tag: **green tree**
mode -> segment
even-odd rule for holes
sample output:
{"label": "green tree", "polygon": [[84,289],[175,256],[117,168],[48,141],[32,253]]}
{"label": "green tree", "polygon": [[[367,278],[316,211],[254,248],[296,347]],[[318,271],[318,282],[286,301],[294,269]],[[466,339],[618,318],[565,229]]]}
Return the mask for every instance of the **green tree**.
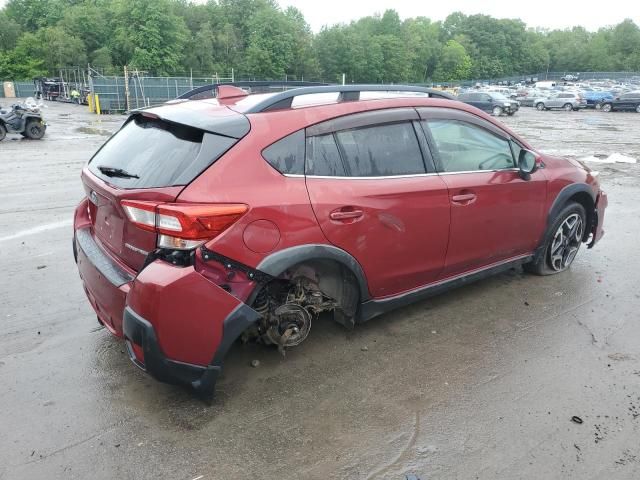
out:
{"label": "green tree", "polygon": [[201,25],[200,29],[196,34],[193,41],[193,47],[190,51],[194,61],[191,65],[196,71],[209,75],[213,74],[215,69],[214,60],[215,45],[216,39],[211,24],[207,21]]}
{"label": "green tree", "polygon": [[89,52],[97,50],[104,47],[108,42],[111,35],[111,23],[109,17],[109,11],[107,5],[100,2],[88,2],[70,6],[66,9],[61,19],[57,25],[63,29],[69,34],[82,40]]}
{"label": "green tree", "polygon": [[0,51],[6,51],[14,48],[20,35],[21,31],[19,24],[9,17],[6,12],[0,10]]}
{"label": "green tree", "polygon": [[12,54],[17,59],[33,59],[35,65],[41,65],[45,72],[55,72],[60,68],[64,66],[75,65],[83,65],[87,63],[86,48],[82,40],[67,33],[60,27],[46,27],[38,30],[34,33],[25,33],[20,39]]}
{"label": "green tree", "polygon": [[407,19],[403,25],[403,33],[402,38],[406,45],[406,53],[409,63],[409,81],[416,83],[425,82],[433,76],[438,57],[440,53],[442,46],[439,39],[440,33],[440,24],[431,22],[427,17],[419,17],[414,19]]}
{"label": "green tree", "polygon": [[444,46],[433,78],[439,81],[449,81],[467,79],[470,75],[472,66],[471,59],[467,53],[463,45],[454,40],[449,40]]}
{"label": "green tree", "polygon": [[119,65],[126,65],[155,74],[162,75],[178,72],[184,55],[184,50],[188,37],[188,32],[183,19],[174,14],[171,0],[117,0],[113,7],[115,16],[116,27],[111,50],[114,61]]}
{"label": "green tree", "polygon": [[90,58],[89,58],[91,66],[100,70],[101,70],[107,74],[111,74],[116,73],[115,69],[114,69],[110,51],[108,47],[104,46],[90,53]]}
{"label": "green tree", "polygon": [[25,30],[33,32],[39,28],[42,27],[55,25],[62,17],[62,13],[66,4],[61,0],[9,0],[5,8],[6,15],[17,23]]}
{"label": "green tree", "polygon": [[295,56],[294,49],[295,37],[288,18],[280,11],[276,9],[264,8],[254,14],[248,26],[250,32],[242,70],[258,78],[273,79],[282,79],[292,71],[290,67]]}
{"label": "green tree", "polygon": [[610,40],[610,52],[614,59],[615,68],[626,70],[633,70],[640,69],[640,28],[630,19],[626,19],[615,27],[611,33]]}

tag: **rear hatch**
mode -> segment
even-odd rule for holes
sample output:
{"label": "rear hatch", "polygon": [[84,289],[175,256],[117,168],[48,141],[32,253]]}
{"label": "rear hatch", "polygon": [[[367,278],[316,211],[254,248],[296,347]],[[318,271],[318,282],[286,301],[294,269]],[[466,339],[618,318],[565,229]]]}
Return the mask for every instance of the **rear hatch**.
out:
{"label": "rear hatch", "polygon": [[159,107],[134,113],[117,133],[108,140],[89,162],[82,175],[82,179],[88,200],[94,238],[109,252],[132,271],[136,272],[140,270],[148,253],[156,249],[157,235],[153,228],[142,228],[130,221],[122,205],[123,200],[152,204],[174,202],[182,189],[235,145],[249,130],[249,123],[245,116],[218,105],[213,101],[190,101],[183,103]]}

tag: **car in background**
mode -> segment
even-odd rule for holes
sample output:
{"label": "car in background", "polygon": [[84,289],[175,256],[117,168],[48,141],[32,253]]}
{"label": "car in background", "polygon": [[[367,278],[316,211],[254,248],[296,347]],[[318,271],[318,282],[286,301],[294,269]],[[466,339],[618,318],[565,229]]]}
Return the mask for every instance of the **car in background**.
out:
{"label": "car in background", "polygon": [[606,91],[586,91],[582,93],[584,97],[587,102],[587,108],[593,108],[600,109],[603,103],[614,99],[614,95],[610,92]]}
{"label": "car in background", "polygon": [[494,92],[473,92],[461,94],[457,97],[459,101],[466,103],[495,116],[499,116],[504,113],[511,116],[517,112],[519,108],[519,104],[518,102],[507,97],[500,93]]}
{"label": "car in background", "polygon": [[601,103],[601,108],[603,112],[618,111],[635,111],[640,113],[640,91],[636,91],[632,92],[628,92],[616,97],[612,100],[609,100]]}
{"label": "car in background", "polygon": [[545,96],[543,92],[539,90],[532,89],[528,91],[520,92],[516,98],[520,105],[521,106],[533,107],[535,100]]}
{"label": "car in background", "polygon": [[540,111],[552,109],[562,109],[566,111],[576,111],[587,107],[587,102],[581,94],[573,92],[556,92],[558,93],[553,93],[544,98],[536,99],[534,103],[536,109]]}

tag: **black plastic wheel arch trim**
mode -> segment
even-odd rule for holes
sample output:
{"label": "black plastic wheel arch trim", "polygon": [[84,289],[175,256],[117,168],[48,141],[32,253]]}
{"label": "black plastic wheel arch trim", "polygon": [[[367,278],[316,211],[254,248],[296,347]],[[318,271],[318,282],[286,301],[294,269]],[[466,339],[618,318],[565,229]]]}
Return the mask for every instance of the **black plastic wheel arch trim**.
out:
{"label": "black plastic wheel arch trim", "polygon": [[235,260],[215,252],[203,246],[201,248],[201,253],[203,261],[215,261],[221,264],[229,270],[239,270],[246,274],[249,279],[260,284],[265,284],[273,280],[275,277],[259,269],[255,269]]}
{"label": "black plastic wheel arch trim", "polygon": [[[566,186],[558,193],[552,205],[547,218],[547,223],[550,224],[554,221],[558,214],[570,198],[577,193],[587,193],[593,202],[593,206],[595,206],[595,199],[594,194],[591,188],[588,184],[580,183],[575,183]],[[590,210],[586,208],[587,214],[591,214]]]}
{"label": "black plastic wheel arch trim", "polygon": [[315,260],[332,260],[343,265],[350,270],[357,280],[361,302],[368,300],[370,296],[365,274],[361,266],[357,260],[347,252],[337,247],[323,244],[309,244],[284,249],[271,254],[264,258],[256,268],[270,275],[274,278],[280,275],[289,268],[304,261]]}

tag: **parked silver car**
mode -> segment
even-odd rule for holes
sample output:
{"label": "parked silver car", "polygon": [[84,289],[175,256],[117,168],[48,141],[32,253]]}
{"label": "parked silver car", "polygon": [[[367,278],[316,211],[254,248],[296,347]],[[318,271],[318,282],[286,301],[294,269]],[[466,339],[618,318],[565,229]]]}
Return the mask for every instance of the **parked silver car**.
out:
{"label": "parked silver car", "polygon": [[544,97],[543,91],[535,90],[530,90],[528,91],[524,91],[519,94],[516,99],[520,104],[522,106],[532,107],[535,105],[535,101],[540,98]]}
{"label": "parked silver car", "polygon": [[534,105],[538,110],[559,109],[563,109],[566,111],[579,110],[587,107],[587,100],[578,93],[572,92],[557,92],[545,97],[539,98],[534,101]]}

